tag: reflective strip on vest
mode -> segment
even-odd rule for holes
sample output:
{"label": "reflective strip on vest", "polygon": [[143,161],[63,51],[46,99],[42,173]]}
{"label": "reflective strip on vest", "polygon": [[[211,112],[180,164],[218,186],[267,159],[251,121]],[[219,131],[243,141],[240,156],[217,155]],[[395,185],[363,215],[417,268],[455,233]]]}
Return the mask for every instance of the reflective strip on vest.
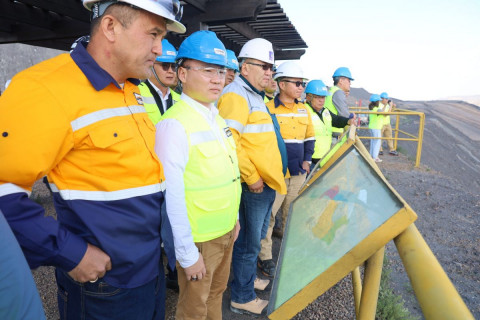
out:
{"label": "reflective strip on vest", "polygon": [[190,145],[192,146],[203,143],[217,140],[216,136],[215,135],[212,131],[198,131],[190,134]]}
{"label": "reflective strip on vest", "polygon": [[11,194],[20,193],[27,193],[30,197],[31,192],[16,185],[11,183],[7,183],[0,185],[0,197]]}
{"label": "reflective strip on vest", "polygon": [[151,185],[139,187],[120,190],[108,192],[104,191],[94,191],[72,190],[59,190],[55,184],[51,183],[49,184],[52,192],[59,193],[63,200],[78,200],[101,201],[112,201],[119,200],[128,199],[133,197],[142,196],[153,194],[163,191],[165,191],[166,183],[162,181],[162,183]]}
{"label": "reflective strip on vest", "polygon": [[145,107],[137,105],[133,105],[135,106],[122,107],[111,109],[106,109],[97,111],[80,117],[76,119],[71,122],[72,129],[74,132],[87,126],[100,121],[110,118],[129,115],[137,113],[146,113]]}
{"label": "reflective strip on vest", "polygon": [[298,114],[300,113],[289,113],[287,114],[275,114],[277,118],[280,117],[308,117],[308,114],[304,113]]}
{"label": "reflective strip on vest", "polygon": [[274,132],[274,126],[271,122],[270,124],[250,124],[246,126],[245,125],[245,130],[242,132],[245,133],[257,133],[270,132]]}

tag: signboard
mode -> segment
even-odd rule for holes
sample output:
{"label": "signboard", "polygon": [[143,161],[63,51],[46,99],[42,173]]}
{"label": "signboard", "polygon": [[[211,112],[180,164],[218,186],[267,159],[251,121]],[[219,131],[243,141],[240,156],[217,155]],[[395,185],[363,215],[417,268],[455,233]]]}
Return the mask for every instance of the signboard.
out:
{"label": "signboard", "polygon": [[404,201],[387,182],[358,138],[355,143],[351,140],[343,140],[335,153],[320,170],[313,175],[291,206],[283,239],[268,309],[269,319],[289,319],[335,284],[410,225],[416,219],[416,215]]}

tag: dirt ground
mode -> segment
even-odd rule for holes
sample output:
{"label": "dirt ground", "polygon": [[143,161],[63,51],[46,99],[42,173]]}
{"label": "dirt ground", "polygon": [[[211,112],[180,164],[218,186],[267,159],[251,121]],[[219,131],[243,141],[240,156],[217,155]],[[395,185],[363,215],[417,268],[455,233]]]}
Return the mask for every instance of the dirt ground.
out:
{"label": "dirt ground", "polygon": [[[419,216],[415,224],[459,292],[476,319],[480,319],[480,230],[480,151],[480,128],[478,110],[474,106],[462,104],[462,112],[450,112],[454,105],[439,105],[424,103],[408,103],[409,107],[425,112],[427,116],[422,156],[422,164],[420,168],[413,168],[416,149],[415,143],[409,142],[399,143],[399,150],[403,153],[398,158],[387,155],[381,157],[384,161],[378,165],[389,182],[410,205]],[[295,319],[354,319],[354,312],[351,279],[347,276],[295,317]],[[395,292],[402,296],[412,314],[423,318],[418,304],[393,242],[387,245],[386,253],[389,258]],[[56,296],[56,288],[52,267],[41,267],[33,272],[44,306],[48,319],[58,319]],[[47,190],[41,183],[36,183],[32,197],[45,206],[48,214],[54,214],[53,206]],[[174,319],[175,308],[177,293],[167,289],[167,319]],[[229,298],[229,288],[224,296],[224,319],[254,319],[254,317],[234,315],[228,308]],[[401,118],[401,129],[413,133],[418,125],[418,120]],[[455,130],[454,124],[462,123],[469,127],[464,130]],[[274,237],[274,255],[278,254],[279,240]],[[259,293],[260,298],[268,299],[269,292]],[[476,121],[470,121],[472,116],[476,117]]]}

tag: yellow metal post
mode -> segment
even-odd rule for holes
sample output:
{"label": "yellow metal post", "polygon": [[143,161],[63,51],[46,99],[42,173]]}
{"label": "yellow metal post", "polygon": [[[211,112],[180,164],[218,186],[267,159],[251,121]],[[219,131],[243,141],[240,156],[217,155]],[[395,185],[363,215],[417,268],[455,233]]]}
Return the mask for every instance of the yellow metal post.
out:
{"label": "yellow metal post", "polygon": [[425,119],[425,115],[422,113],[420,116],[419,128],[418,137],[417,151],[415,167],[419,167],[420,163],[422,149],[423,139],[424,125]]}
{"label": "yellow metal post", "polygon": [[460,319],[465,320],[474,318],[434,255],[414,224],[412,224],[407,229],[394,239],[397,248],[406,270],[415,293],[425,318],[428,320],[447,319]]}
{"label": "yellow metal post", "polygon": [[362,292],[361,298],[360,309],[358,316],[358,320],[374,320],[375,318],[379,289],[385,248],[383,247],[379,250],[368,259],[366,263],[364,278],[364,286]]}
{"label": "yellow metal post", "polygon": [[357,267],[352,271],[351,275],[352,277],[352,282],[354,299],[356,316],[358,318],[359,313],[361,296],[362,292],[362,285],[361,280],[360,269],[361,268]]}
{"label": "yellow metal post", "polygon": [[396,115],[395,132],[394,149],[397,150],[398,144],[398,140],[399,129],[400,115],[398,114]]}

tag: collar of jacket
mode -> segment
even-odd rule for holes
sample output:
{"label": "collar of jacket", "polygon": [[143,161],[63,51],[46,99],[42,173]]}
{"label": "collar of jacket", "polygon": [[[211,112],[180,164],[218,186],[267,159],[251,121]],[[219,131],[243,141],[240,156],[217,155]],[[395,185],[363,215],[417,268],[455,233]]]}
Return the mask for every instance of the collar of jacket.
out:
{"label": "collar of jacket", "polygon": [[[72,59],[85,75],[92,85],[97,91],[100,91],[107,87],[110,83],[114,84],[117,88],[122,89],[115,79],[105,70],[101,68],[93,58],[87,51],[86,48],[87,42],[80,42],[70,54]],[[132,78],[126,79],[136,85],[140,85],[140,80]]]}
{"label": "collar of jacket", "polygon": [[247,84],[250,89],[261,96],[263,100],[265,93],[264,91],[260,91],[256,89],[256,88],[252,86],[248,80],[240,74],[239,76],[240,80],[241,78],[245,84]]}
{"label": "collar of jacket", "polygon": [[[275,108],[277,108],[281,105],[285,107],[286,107],[284,103],[280,100],[279,96],[281,95],[279,94],[277,94],[274,99]],[[296,99],[294,99],[294,103],[297,104],[300,102]]]}

